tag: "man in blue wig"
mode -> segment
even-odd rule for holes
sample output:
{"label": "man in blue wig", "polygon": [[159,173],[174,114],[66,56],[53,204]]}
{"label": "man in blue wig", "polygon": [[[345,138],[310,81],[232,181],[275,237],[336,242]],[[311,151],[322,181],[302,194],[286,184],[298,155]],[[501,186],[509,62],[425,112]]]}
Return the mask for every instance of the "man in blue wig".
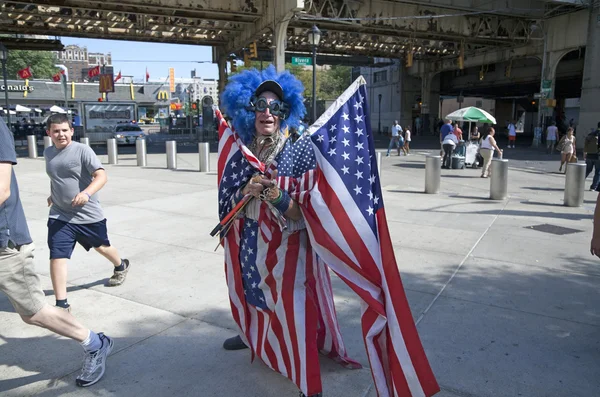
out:
{"label": "man in blue wig", "polygon": [[233,131],[219,113],[219,213],[221,221],[227,280],[232,313],[240,334],[225,341],[224,348],[231,351],[250,347],[253,358],[257,356],[269,367],[287,377],[299,387],[301,396],[321,396],[322,388],[318,354],[322,353],[349,368],[360,368],[359,364],[347,357],[337,320],[328,268],[314,252],[299,205],[304,197],[302,178],[316,168],[315,155],[307,135],[301,134],[295,142],[291,139],[306,111],[303,102],[301,82],[288,72],[278,74],[272,66],[261,72],[249,70],[233,76],[222,94],[220,105],[232,122]]}

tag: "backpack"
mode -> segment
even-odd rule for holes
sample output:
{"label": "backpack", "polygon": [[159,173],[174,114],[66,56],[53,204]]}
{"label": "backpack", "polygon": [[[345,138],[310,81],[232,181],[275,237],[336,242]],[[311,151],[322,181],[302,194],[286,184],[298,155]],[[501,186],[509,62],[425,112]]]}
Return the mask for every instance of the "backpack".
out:
{"label": "backpack", "polygon": [[594,154],[598,153],[598,130],[587,135],[585,139],[583,151],[588,154]]}

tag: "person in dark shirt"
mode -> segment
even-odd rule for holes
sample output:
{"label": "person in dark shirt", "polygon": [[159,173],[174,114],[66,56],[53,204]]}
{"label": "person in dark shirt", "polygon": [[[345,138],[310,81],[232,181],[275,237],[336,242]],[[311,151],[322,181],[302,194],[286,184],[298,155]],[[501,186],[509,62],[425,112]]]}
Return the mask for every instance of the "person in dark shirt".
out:
{"label": "person in dark shirt", "polygon": [[17,181],[13,168],[17,161],[13,136],[4,121],[0,118],[0,291],[7,295],[15,310],[27,324],[36,325],[77,341],[81,344],[86,354],[82,370],[76,381],[77,386],[85,387],[93,385],[101,379],[105,371],[105,362],[113,347],[113,340],[102,333],[96,333],[84,327],[68,312],[47,304],[34,264],[34,245],[30,235],[19,193]]}

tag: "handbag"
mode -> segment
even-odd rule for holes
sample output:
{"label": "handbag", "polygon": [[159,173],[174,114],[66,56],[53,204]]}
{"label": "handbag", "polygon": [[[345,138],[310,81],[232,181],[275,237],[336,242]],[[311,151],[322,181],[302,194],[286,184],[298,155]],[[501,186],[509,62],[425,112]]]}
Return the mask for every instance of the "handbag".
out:
{"label": "handbag", "polygon": [[565,138],[566,136],[559,141],[556,147],[557,151],[561,152],[564,148],[566,143]]}

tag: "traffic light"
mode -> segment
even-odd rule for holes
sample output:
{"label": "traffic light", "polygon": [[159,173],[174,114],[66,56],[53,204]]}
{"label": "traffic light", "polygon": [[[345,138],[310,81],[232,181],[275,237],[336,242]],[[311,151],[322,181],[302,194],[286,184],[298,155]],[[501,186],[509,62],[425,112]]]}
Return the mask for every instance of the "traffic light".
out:
{"label": "traffic light", "polygon": [[458,68],[461,70],[465,69],[464,68],[464,44],[461,43],[458,60]]}
{"label": "traffic light", "polygon": [[251,63],[250,56],[249,54],[245,52],[244,55],[244,65],[246,68],[250,68],[251,67]]}
{"label": "traffic light", "polygon": [[409,68],[413,65],[413,52],[411,51],[407,53],[406,67]]}
{"label": "traffic light", "polygon": [[509,64],[505,66],[505,77],[510,78],[511,75],[512,63],[511,61]]}
{"label": "traffic light", "polygon": [[191,107],[193,110],[197,110],[197,103],[195,102],[194,101],[191,105]]}
{"label": "traffic light", "polygon": [[255,41],[251,43],[250,42],[249,48],[250,52],[250,56],[249,57],[254,59],[259,57],[258,56],[257,49],[257,45]]}
{"label": "traffic light", "polygon": [[230,61],[230,71],[231,73],[235,73],[237,72],[237,68],[235,62],[234,58],[233,60],[232,58]]}

